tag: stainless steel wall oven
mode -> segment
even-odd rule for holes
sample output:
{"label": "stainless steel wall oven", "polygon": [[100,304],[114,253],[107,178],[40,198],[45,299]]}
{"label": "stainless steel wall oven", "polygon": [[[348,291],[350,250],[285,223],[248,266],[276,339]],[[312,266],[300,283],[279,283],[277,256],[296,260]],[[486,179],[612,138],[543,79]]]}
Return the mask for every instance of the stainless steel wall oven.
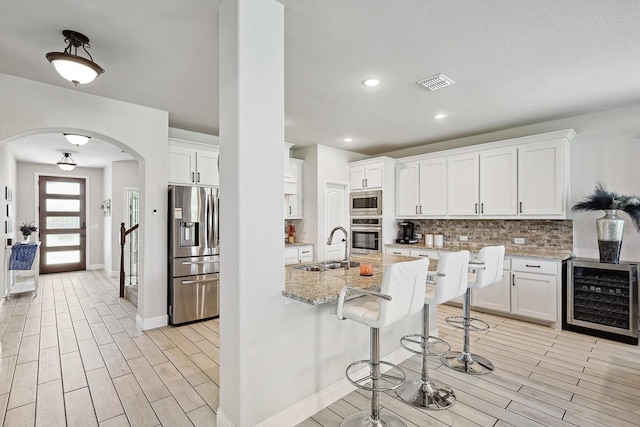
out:
{"label": "stainless steel wall oven", "polygon": [[378,217],[370,217],[366,218],[351,218],[351,252],[355,254],[365,254],[382,253],[382,219]]}
{"label": "stainless steel wall oven", "polygon": [[584,259],[572,259],[567,262],[565,298],[563,325],[563,329],[574,331],[637,345],[638,341],[638,279],[639,263],[625,263],[613,264]]}

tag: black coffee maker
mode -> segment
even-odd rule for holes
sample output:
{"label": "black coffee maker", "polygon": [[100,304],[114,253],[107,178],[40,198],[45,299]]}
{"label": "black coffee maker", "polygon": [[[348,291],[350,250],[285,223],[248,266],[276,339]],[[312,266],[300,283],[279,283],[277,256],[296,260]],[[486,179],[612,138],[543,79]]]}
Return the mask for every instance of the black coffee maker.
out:
{"label": "black coffee maker", "polygon": [[397,243],[408,244],[413,244],[419,242],[414,237],[415,224],[412,222],[406,221],[404,222],[400,222],[399,225],[401,229],[401,238],[396,240]]}

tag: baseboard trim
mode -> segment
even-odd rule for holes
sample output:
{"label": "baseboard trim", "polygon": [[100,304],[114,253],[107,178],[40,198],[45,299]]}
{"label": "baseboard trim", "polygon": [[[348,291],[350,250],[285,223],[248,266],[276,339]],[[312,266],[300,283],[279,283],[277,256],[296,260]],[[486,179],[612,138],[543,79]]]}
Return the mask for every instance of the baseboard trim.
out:
{"label": "baseboard trim", "polygon": [[216,423],[217,427],[235,427],[233,424],[220,408],[216,411]]}
{"label": "baseboard trim", "polygon": [[93,264],[91,265],[90,265],[85,269],[90,270],[102,270],[100,269],[107,271],[104,266],[104,264]]}
{"label": "baseboard trim", "polygon": [[164,315],[147,318],[142,318],[138,313],[136,316],[136,325],[139,329],[144,330],[154,329],[168,325],[168,315]]}
{"label": "baseboard trim", "polygon": [[[295,426],[353,391],[356,389],[345,377],[280,412],[256,424],[255,427],[272,427]],[[393,364],[399,364],[410,358],[413,354],[402,347],[381,358],[383,360]],[[354,374],[353,376],[364,375],[368,368],[364,367]],[[230,427],[234,426],[231,424],[219,424],[219,426]]]}

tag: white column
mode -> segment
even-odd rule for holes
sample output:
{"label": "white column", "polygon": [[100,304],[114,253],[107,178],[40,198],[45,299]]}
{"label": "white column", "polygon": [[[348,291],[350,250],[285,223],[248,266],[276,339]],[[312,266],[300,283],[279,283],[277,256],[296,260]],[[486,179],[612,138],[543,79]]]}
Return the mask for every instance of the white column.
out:
{"label": "white column", "polygon": [[273,0],[223,0],[219,10],[220,32],[220,180],[221,322],[221,390],[218,426],[251,426],[272,415],[278,406],[272,387],[280,382],[277,366],[281,361],[277,338],[281,315],[271,315],[282,310],[281,292],[284,282],[283,213],[284,75],[284,6]]}

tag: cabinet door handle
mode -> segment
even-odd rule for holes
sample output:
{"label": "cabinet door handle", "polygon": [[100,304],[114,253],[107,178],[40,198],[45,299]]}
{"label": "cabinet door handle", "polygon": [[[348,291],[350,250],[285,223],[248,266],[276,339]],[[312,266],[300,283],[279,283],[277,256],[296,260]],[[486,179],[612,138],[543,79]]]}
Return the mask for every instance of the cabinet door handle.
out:
{"label": "cabinet door handle", "polygon": [[192,176],[191,181],[194,182],[195,182],[195,174],[193,171],[191,174]]}
{"label": "cabinet door handle", "polygon": [[426,254],[421,254],[417,255],[420,257],[424,257],[428,258],[429,256]]}
{"label": "cabinet door handle", "polygon": [[364,189],[365,186],[365,181],[366,180],[362,179],[362,184],[361,184]]}
{"label": "cabinet door handle", "polygon": [[481,203],[481,213],[484,213],[484,203]]}
{"label": "cabinet door handle", "polygon": [[515,284],[515,274],[512,274],[512,286],[515,286],[516,282]]}
{"label": "cabinet door handle", "polygon": [[416,206],[416,214],[420,213],[419,212],[419,208],[417,204]]}
{"label": "cabinet door handle", "polygon": [[524,266],[531,268],[541,268],[541,265],[533,265],[527,264]]}
{"label": "cabinet door handle", "polygon": [[424,213],[423,212],[422,205],[420,205],[420,214]]}
{"label": "cabinet door handle", "polygon": [[365,187],[368,187],[368,179],[365,178]]}
{"label": "cabinet door handle", "polygon": [[392,254],[398,255],[402,255],[402,253],[400,252],[392,252]]}
{"label": "cabinet door handle", "polygon": [[522,202],[519,202],[519,213],[522,213]]}
{"label": "cabinet door handle", "polygon": [[289,207],[289,212],[290,216],[292,212],[292,208],[290,205]]}
{"label": "cabinet door handle", "polygon": [[302,251],[301,253],[303,254],[307,254],[311,252],[308,250],[306,251]]}
{"label": "cabinet door handle", "polygon": [[199,184],[200,180],[200,174],[198,171],[197,176],[197,181]]}
{"label": "cabinet door handle", "polygon": [[475,203],[475,212],[477,215],[478,211],[478,203]]}

